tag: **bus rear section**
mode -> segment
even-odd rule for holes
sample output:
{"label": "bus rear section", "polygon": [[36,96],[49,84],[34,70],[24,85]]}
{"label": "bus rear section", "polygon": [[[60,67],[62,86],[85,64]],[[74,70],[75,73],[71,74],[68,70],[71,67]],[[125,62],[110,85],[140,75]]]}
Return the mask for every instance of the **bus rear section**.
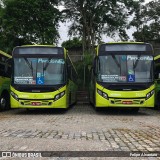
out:
{"label": "bus rear section", "polygon": [[[7,61],[11,58],[11,56],[7,54],[0,50],[0,110],[5,110],[10,108],[10,80],[11,70],[11,66],[10,66],[8,62],[8,65],[6,65]],[[6,71],[6,67],[8,68]]]}
{"label": "bus rear section", "polygon": [[97,50],[97,54],[94,61],[93,74],[94,84],[93,82],[94,87],[92,87],[94,92],[93,96],[95,96],[95,100],[92,99],[96,108],[103,107],[119,107],[132,108],[138,111],[139,107],[154,107],[154,97],[155,91],[153,61],[153,50],[151,44],[141,43],[109,43],[107,44],[103,44],[99,46]]}
{"label": "bus rear section", "polygon": [[34,45],[32,46],[26,46],[16,47],[13,51],[13,74],[11,84],[11,107],[14,108],[68,108],[71,102],[69,98],[71,93],[70,88],[71,81],[68,76],[66,59],[67,59],[66,51],[64,48],[60,47]]}

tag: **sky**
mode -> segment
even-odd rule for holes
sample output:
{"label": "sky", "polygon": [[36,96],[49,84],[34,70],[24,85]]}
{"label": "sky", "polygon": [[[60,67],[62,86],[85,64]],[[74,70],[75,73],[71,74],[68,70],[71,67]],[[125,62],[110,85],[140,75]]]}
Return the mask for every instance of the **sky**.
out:
{"label": "sky", "polygon": [[[68,40],[72,38],[68,36],[68,28],[71,23],[72,22],[68,22],[64,23],[60,22],[59,26],[60,24],[59,30],[60,38],[58,44],[58,46],[61,46],[62,42]],[[118,39],[118,37],[113,38],[115,39],[107,37],[106,35],[102,35],[102,41],[106,42],[117,41]],[[127,30],[127,33],[130,38],[130,40],[133,40],[132,33],[135,31],[134,28],[130,28],[132,29]],[[147,3],[153,0],[145,0],[145,3]],[[59,8],[60,10],[64,8],[65,7],[61,6]]]}

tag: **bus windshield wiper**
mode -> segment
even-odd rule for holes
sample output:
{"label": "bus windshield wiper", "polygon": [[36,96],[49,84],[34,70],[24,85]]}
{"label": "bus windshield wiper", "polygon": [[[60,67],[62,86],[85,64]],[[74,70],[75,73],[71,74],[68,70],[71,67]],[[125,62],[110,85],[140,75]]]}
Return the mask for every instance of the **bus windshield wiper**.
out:
{"label": "bus windshield wiper", "polygon": [[32,74],[33,77],[33,69],[32,62],[31,60],[31,65],[26,57],[25,59],[24,57],[24,59],[31,70]]}
{"label": "bus windshield wiper", "polygon": [[138,55],[137,61],[136,59],[134,66],[133,64],[133,68],[135,69],[136,68],[139,61],[139,59],[141,56],[142,55]]}
{"label": "bus windshield wiper", "polygon": [[112,55],[112,57],[114,60],[116,64],[119,68],[121,68],[119,63],[115,56],[116,55]]}
{"label": "bus windshield wiper", "polygon": [[46,70],[48,67],[50,63],[50,60],[53,58],[48,58],[48,60],[43,68],[43,70]]}

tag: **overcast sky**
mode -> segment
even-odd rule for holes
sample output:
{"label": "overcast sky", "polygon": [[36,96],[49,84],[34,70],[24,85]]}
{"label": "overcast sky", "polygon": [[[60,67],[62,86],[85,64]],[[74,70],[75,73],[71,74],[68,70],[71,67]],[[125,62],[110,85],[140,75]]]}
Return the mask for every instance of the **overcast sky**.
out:
{"label": "overcast sky", "polygon": [[[68,26],[72,23],[68,22],[66,23],[60,23],[59,31],[60,37],[59,41],[58,46],[61,46],[62,42],[68,40],[70,39],[68,38],[72,38],[68,36]],[[102,41],[107,42],[112,41],[116,41],[119,39],[117,37],[113,38],[113,39],[108,37],[104,35],[102,37]],[[132,34],[134,31],[134,29],[131,29],[127,31],[128,34],[131,40],[133,39]],[[147,3],[153,0],[145,0],[145,3]],[[61,7],[60,8],[61,10]]]}

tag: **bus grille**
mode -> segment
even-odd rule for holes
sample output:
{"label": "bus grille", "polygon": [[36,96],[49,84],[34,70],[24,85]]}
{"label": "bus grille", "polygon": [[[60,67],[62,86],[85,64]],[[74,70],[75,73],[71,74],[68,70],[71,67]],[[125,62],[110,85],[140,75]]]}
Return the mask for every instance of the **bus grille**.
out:
{"label": "bus grille", "polygon": [[[47,100],[45,101],[35,101],[37,100],[32,101],[24,100],[25,101],[20,101],[21,105],[27,106],[48,106],[52,105],[52,102],[54,101],[49,100],[51,101]],[[38,105],[36,105],[36,104],[37,104]]]}
{"label": "bus grille", "polygon": [[143,99],[114,99],[110,100],[110,103],[113,104],[125,104],[123,105],[127,104],[125,105],[139,104],[143,104],[145,100]]}

